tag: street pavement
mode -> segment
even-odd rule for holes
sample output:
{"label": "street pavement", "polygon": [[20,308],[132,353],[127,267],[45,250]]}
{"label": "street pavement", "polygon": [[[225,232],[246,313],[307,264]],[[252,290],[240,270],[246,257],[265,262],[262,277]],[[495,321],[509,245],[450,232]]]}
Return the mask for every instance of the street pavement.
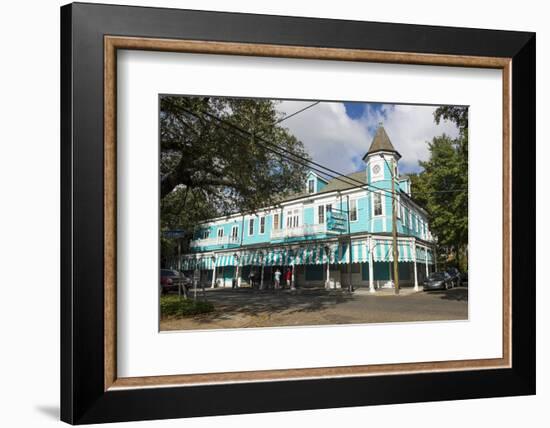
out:
{"label": "street pavement", "polygon": [[213,303],[216,309],[212,313],[179,319],[175,318],[161,319],[160,330],[213,329],[232,328],[294,326],[344,324],[429,321],[444,320],[468,320],[468,288],[460,287],[445,291],[415,292],[406,289],[399,295],[385,292],[372,294],[362,288],[351,294],[343,290],[300,290],[296,291],[284,290],[220,289],[209,290],[205,293],[198,293],[198,298],[205,299]]}

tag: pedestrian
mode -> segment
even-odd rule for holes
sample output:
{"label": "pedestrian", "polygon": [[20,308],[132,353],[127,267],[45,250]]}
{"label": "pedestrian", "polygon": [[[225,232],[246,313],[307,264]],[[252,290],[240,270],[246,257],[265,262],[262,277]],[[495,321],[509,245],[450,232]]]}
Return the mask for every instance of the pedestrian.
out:
{"label": "pedestrian", "polygon": [[288,268],[285,273],[285,278],[286,286],[289,288],[291,288],[292,272],[290,268]]}
{"label": "pedestrian", "polygon": [[249,281],[251,288],[255,289],[255,277],[256,275],[255,270],[251,269],[249,276]]}
{"label": "pedestrian", "polygon": [[276,289],[280,289],[281,271],[277,268],[274,274],[274,288]]}

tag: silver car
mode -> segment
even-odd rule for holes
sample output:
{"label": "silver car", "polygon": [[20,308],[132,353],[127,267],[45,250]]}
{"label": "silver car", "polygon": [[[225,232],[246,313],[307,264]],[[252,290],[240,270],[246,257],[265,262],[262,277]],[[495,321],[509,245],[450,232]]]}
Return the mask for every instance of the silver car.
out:
{"label": "silver car", "polygon": [[434,272],[429,275],[423,282],[423,287],[424,291],[439,290],[446,290],[453,287],[453,281],[450,275],[446,272]]}

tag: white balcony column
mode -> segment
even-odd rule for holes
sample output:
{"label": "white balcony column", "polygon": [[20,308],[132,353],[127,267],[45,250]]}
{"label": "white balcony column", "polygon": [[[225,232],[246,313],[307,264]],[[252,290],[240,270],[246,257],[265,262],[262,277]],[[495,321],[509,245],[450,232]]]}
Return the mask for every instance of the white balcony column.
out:
{"label": "white balcony column", "polygon": [[419,290],[418,281],[417,270],[416,251],[416,242],[413,238],[412,243],[412,247],[413,253],[412,258],[413,256],[414,276],[414,290],[417,291]]}
{"label": "white balcony column", "polygon": [[426,277],[427,279],[429,275],[428,260],[428,249],[429,248],[425,247],[425,263],[426,273]]}
{"label": "white balcony column", "polygon": [[215,287],[216,277],[216,271],[215,260],[213,264],[213,268],[212,281],[211,288],[213,288]]}
{"label": "white balcony column", "polygon": [[291,264],[291,290],[294,290],[295,288],[295,266],[294,259]]}
{"label": "white balcony column", "polygon": [[374,285],[374,281],[373,258],[373,253],[374,249],[372,237],[369,237],[368,246],[369,244],[369,292],[374,293],[375,291]]}

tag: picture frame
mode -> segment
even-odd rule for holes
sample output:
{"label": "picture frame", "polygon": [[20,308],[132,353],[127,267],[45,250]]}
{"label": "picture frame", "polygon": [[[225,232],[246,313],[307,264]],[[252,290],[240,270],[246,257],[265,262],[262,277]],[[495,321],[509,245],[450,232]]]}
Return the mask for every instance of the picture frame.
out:
{"label": "picture frame", "polygon": [[[400,403],[535,394],[535,169],[535,37],[533,33],[319,19],[73,3],[61,8],[61,409],[61,420],[73,424],[79,424]],[[117,308],[116,303],[116,127],[116,51],[120,49],[403,64],[456,66],[501,69],[503,73],[503,325],[503,357],[497,360],[455,361],[261,371],[233,373],[119,378],[116,371]]]}

